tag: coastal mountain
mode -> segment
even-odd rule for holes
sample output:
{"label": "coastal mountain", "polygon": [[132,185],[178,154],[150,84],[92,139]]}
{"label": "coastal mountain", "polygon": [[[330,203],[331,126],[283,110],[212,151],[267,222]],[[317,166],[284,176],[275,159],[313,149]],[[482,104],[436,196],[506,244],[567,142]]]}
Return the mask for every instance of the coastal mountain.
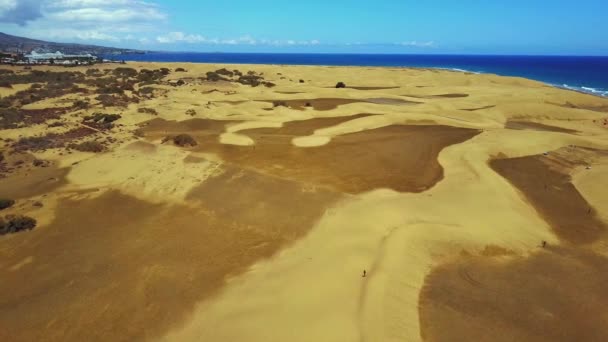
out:
{"label": "coastal mountain", "polygon": [[69,43],[61,43],[38,40],[10,35],[0,32],[0,51],[8,52],[27,53],[35,50],[41,52],[51,52],[60,51],[67,54],[83,54],[88,53],[96,55],[103,54],[117,54],[117,55],[129,53],[143,53],[142,51],[129,49],[124,49],[109,47]]}

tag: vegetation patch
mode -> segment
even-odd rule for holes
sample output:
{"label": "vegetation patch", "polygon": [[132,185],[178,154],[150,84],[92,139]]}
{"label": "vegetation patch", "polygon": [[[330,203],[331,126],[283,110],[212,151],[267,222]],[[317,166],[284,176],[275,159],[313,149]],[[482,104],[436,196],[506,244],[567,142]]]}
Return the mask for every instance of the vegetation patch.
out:
{"label": "vegetation patch", "polygon": [[162,143],[166,143],[167,141],[171,141],[176,145],[182,147],[190,147],[197,146],[198,144],[196,140],[191,136],[187,134],[179,134],[181,135],[173,136],[169,136],[163,139]]}
{"label": "vegetation patch", "polygon": [[104,152],[106,149],[105,145],[97,141],[88,141],[80,143],[67,145],[69,148],[82,152],[86,152],[99,153]]}
{"label": "vegetation patch", "polygon": [[108,130],[114,128],[114,122],[122,118],[122,116],[118,114],[93,113],[93,115],[85,117],[83,121],[87,126],[93,127],[102,130]]}
{"label": "vegetation patch", "polygon": [[143,107],[138,109],[138,113],[154,115],[158,115],[158,111],[157,113],[156,109],[151,108],[147,108]]}
{"label": "vegetation patch", "polygon": [[40,151],[44,151],[48,149],[61,148],[66,146],[66,144],[78,139],[95,134],[96,132],[90,129],[84,127],[80,127],[61,134],[53,133],[38,137],[25,137],[20,139],[12,145],[14,152],[24,152],[31,151],[35,152]]}
{"label": "vegetation patch", "polygon": [[14,200],[6,199],[0,199],[0,210],[8,209],[8,208],[12,207],[15,203],[15,201]]}
{"label": "vegetation patch", "polygon": [[59,119],[67,110],[63,108],[51,108],[32,110],[27,110],[12,108],[0,108],[0,129],[12,129],[45,123],[50,120]]}
{"label": "vegetation patch", "polygon": [[27,231],[31,230],[35,228],[37,224],[36,220],[30,217],[18,215],[7,215],[4,219],[0,218],[0,235],[12,234],[17,233],[23,231]]}

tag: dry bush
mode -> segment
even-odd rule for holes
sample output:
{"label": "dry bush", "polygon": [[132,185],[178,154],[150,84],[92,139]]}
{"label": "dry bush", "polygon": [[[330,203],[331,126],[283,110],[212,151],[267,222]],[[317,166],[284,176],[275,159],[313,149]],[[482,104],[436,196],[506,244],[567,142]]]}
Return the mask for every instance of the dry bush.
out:
{"label": "dry bush", "polygon": [[90,116],[84,117],[83,123],[89,126],[102,130],[111,130],[114,126],[114,122],[120,119],[122,116],[118,114],[95,113]]}
{"label": "dry bush", "polygon": [[61,82],[79,83],[85,81],[85,74],[78,72],[60,72],[33,70],[29,73],[17,74],[12,73],[6,74],[0,74],[0,81],[5,81],[14,84],[45,83]]}
{"label": "dry bush", "polygon": [[70,148],[78,151],[85,152],[100,153],[105,151],[106,147],[101,143],[96,141],[85,141],[87,142],[83,142],[76,144],[71,144],[67,146]]}
{"label": "dry bush", "polygon": [[225,68],[224,68],[217,70],[214,72],[220,75],[231,77],[233,77],[235,73],[234,72],[229,70]]}
{"label": "dry bush", "polygon": [[164,143],[168,141],[172,141],[175,145],[182,147],[188,147],[197,146],[198,144],[195,139],[191,136],[187,134],[179,134],[181,135],[173,136],[169,136],[163,139],[162,143]]}
{"label": "dry bush", "polygon": [[339,89],[340,88],[346,88],[346,86],[344,82],[338,82],[335,87],[335,88]]}
{"label": "dry bush", "polygon": [[14,200],[6,199],[0,199],[0,210],[8,209],[8,208],[12,207],[15,203],[15,201]]}
{"label": "dry bush", "polygon": [[263,83],[265,87],[270,88],[275,87],[276,85],[275,83],[267,81],[263,82],[261,83]]}
{"label": "dry bush", "polygon": [[253,75],[248,73],[248,75],[240,76],[237,82],[242,84],[245,85],[249,85],[253,87],[256,87],[260,85],[263,78],[259,76]]}
{"label": "dry bush", "polygon": [[128,97],[127,95],[123,94],[112,95],[106,94],[101,94],[94,99],[98,100],[103,107],[127,107],[129,103],[139,103],[139,99],[135,97]]}
{"label": "dry bush", "polygon": [[43,151],[48,149],[61,147],[64,145],[59,142],[53,139],[53,135],[48,136],[34,137],[24,137],[19,139],[12,147],[17,151]]}
{"label": "dry bush", "polygon": [[78,100],[74,102],[72,106],[75,109],[81,110],[87,109],[90,107],[90,103],[87,101],[82,100]]}
{"label": "dry bush", "polygon": [[134,77],[138,75],[138,71],[136,69],[127,67],[119,67],[115,69],[114,69],[112,73],[117,77],[128,78]]}
{"label": "dry bush", "polygon": [[147,108],[143,107],[138,109],[138,113],[148,114],[153,115],[158,115],[158,111],[157,113],[156,109],[151,108]]}
{"label": "dry bush", "polygon": [[13,129],[21,127],[44,123],[50,120],[59,119],[61,115],[65,113],[65,110],[61,108],[51,108],[31,110],[27,110],[11,108],[5,109],[0,107],[0,129]]}
{"label": "dry bush", "polygon": [[37,224],[36,220],[30,217],[17,215],[7,215],[4,219],[0,219],[0,235],[12,234],[17,233],[22,231],[31,230],[35,228]]}
{"label": "dry bush", "polygon": [[189,109],[186,111],[186,115],[192,116],[196,116],[197,114],[197,112],[193,109]]}
{"label": "dry bush", "polygon": [[220,81],[229,81],[227,78],[223,77],[216,72],[208,72],[207,71],[206,76],[207,81],[215,82]]}
{"label": "dry bush", "polygon": [[185,69],[180,67],[181,68],[177,68],[176,67],[175,72],[186,72],[186,71]]}
{"label": "dry bush", "polygon": [[0,81],[0,87],[5,88],[12,88],[12,86],[10,82],[6,81]]}

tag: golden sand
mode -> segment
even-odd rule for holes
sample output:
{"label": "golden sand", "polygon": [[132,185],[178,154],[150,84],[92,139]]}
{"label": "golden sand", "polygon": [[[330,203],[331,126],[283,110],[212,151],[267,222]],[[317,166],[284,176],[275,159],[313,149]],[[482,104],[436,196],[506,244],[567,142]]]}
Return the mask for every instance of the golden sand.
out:
{"label": "golden sand", "polygon": [[[32,231],[0,237],[0,341],[372,341],[605,341],[608,299],[602,287],[607,277],[608,157],[608,99],[558,89],[526,79],[422,69],[129,63],[132,68],[186,68],[186,73],[171,72],[167,81],[185,80],[185,86],[154,85],[158,96],[124,108],[92,108],[64,118],[75,125],[92,112],[123,114],[114,130],[97,134],[96,139],[113,139],[107,152],[97,154],[53,149],[21,157],[29,166],[34,157],[54,162],[48,169],[22,168],[0,180],[0,196],[18,200],[6,213],[27,214],[41,223]],[[200,80],[206,73],[223,67],[261,73],[277,87],[252,87],[230,82],[208,82]],[[3,139],[65,130],[39,125],[0,131]],[[186,133],[197,139],[197,147],[177,147],[163,138]],[[79,98],[74,94],[30,104],[28,108],[46,108]],[[159,116],[138,112],[139,108],[154,108]],[[348,88],[333,88],[341,80]],[[11,143],[0,142],[6,151]]]}

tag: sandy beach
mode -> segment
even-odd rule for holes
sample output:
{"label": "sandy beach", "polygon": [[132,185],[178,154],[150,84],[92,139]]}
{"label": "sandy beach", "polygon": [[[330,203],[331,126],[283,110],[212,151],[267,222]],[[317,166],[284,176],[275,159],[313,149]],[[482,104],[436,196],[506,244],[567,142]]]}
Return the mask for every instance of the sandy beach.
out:
{"label": "sandy beach", "polygon": [[605,286],[608,273],[608,99],[558,88],[522,78],[429,69],[129,62],[125,65],[101,64],[93,68],[34,67],[38,76],[20,67],[5,66],[13,87],[0,89],[1,100],[10,102],[0,109],[0,199],[15,200],[15,204],[0,211],[0,218],[18,214],[36,219],[36,228],[0,236],[0,341],[307,341],[331,342],[430,341],[608,341]]}

